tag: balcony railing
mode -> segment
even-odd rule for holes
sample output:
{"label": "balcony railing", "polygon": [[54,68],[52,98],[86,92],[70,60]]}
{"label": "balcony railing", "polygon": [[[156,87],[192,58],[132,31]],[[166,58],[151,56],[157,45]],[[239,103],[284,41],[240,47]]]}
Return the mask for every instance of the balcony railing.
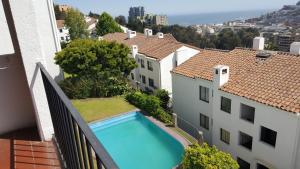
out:
{"label": "balcony railing", "polygon": [[87,125],[78,112],[72,105],[70,101],[64,93],[52,78],[46,70],[41,63],[38,63],[41,73],[46,92],[47,97],[49,106],[54,128],[56,140],[60,149],[65,162],[67,168],[74,169],[102,169],[103,167],[107,169],[118,169],[118,167],[111,157]]}

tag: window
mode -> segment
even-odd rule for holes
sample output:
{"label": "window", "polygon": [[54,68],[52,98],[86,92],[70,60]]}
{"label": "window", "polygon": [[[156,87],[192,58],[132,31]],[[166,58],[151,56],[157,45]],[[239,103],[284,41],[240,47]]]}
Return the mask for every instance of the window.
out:
{"label": "window", "polygon": [[64,40],[64,37],[61,37],[61,40]]}
{"label": "window", "polygon": [[146,79],[144,75],[142,75],[142,83],[145,84],[146,84]]}
{"label": "window", "polygon": [[262,126],[261,127],[261,131],[260,140],[265,143],[266,143],[274,147],[275,147],[276,143],[277,132]]}
{"label": "window", "polygon": [[154,80],[150,78],[148,79],[149,81],[149,85],[150,87],[154,87]]}
{"label": "window", "polygon": [[257,163],[257,169],[269,169],[269,168],[259,163]]}
{"label": "window", "polygon": [[239,139],[239,144],[244,147],[250,150],[252,150],[252,142],[253,138],[249,135],[245,133],[241,132],[238,134],[240,134]]}
{"label": "window", "polygon": [[239,169],[250,169],[250,163],[249,163],[242,159],[238,157],[237,156],[237,161],[240,167]]}
{"label": "window", "polygon": [[240,118],[249,122],[254,123],[255,112],[255,108],[244,104],[241,104],[240,111]]}
{"label": "window", "polygon": [[148,70],[153,71],[153,69],[152,62],[148,61],[147,62]]}
{"label": "window", "polygon": [[60,33],[62,33],[64,31],[61,29],[59,29]]}
{"label": "window", "polygon": [[220,140],[227,144],[230,144],[230,132],[227,131],[221,128],[220,131]]}
{"label": "window", "polygon": [[145,68],[144,61],[143,59],[139,60],[141,61],[141,68]]}
{"label": "window", "polygon": [[204,86],[199,86],[199,96],[200,100],[207,102],[209,102],[209,88],[203,87]]}
{"label": "window", "polygon": [[221,110],[227,112],[227,113],[231,113],[231,99],[229,99],[225,97],[222,96],[221,99]]}
{"label": "window", "polygon": [[135,74],[131,73],[131,79],[134,80],[134,75]]}
{"label": "window", "polygon": [[200,113],[200,125],[201,127],[206,129],[209,130],[209,117],[207,117],[207,116]]}

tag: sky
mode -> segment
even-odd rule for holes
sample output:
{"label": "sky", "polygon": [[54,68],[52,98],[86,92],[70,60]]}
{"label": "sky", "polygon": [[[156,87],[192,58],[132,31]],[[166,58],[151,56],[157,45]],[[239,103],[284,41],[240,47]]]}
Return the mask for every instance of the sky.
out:
{"label": "sky", "polygon": [[123,15],[128,16],[129,7],[134,6],[144,6],[147,14],[148,13],[175,15],[189,14],[208,13],[220,12],[237,11],[257,10],[266,9],[280,9],[284,5],[289,5],[296,4],[298,0],[54,0],[55,3],[61,4],[65,4],[70,5],[80,10],[84,13],[88,13],[90,11],[98,13],[107,12],[114,16]]}

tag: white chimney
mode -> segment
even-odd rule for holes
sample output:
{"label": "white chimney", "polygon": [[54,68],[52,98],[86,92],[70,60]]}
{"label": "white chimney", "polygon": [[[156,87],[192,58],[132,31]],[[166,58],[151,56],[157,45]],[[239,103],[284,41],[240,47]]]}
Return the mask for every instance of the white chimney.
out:
{"label": "white chimney", "polygon": [[293,42],[290,46],[290,53],[296,55],[300,55],[300,42]]}
{"label": "white chimney", "polygon": [[145,36],[152,36],[153,35],[152,31],[153,33],[152,29],[145,28],[144,31]]}
{"label": "white chimney", "polygon": [[253,40],[253,49],[256,50],[264,50],[265,39],[262,37],[255,37]]}
{"label": "white chimney", "polygon": [[135,58],[138,53],[138,46],[136,45],[132,45],[131,48],[132,57]]}
{"label": "white chimney", "polygon": [[128,30],[127,33],[127,37],[128,39],[132,39],[132,38],[136,37],[136,31],[134,31]]}
{"label": "white chimney", "polygon": [[164,38],[164,34],[162,32],[158,32],[157,35],[159,39],[160,39]]}
{"label": "white chimney", "polygon": [[225,65],[218,65],[214,67],[213,85],[215,89],[217,89],[224,85],[224,84],[228,82],[229,78],[229,67]]}

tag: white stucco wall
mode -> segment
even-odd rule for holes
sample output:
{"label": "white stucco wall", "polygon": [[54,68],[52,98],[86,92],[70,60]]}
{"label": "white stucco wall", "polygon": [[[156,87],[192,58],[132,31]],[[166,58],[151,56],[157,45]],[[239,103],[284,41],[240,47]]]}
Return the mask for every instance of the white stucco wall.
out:
{"label": "white stucco wall", "polygon": [[[62,27],[64,28],[57,29],[57,32],[60,42],[69,42],[70,40],[69,29],[65,28],[67,27]],[[62,30],[62,32],[59,31]]]}
{"label": "white stucco wall", "polygon": [[[149,81],[148,79],[150,78],[154,80],[154,86],[158,88],[160,88],[160,76],[159,78],[160,72],[160,66],[158,61],[154,59],[147,57],[146,56],[141,54],[137,54],[137,58],[143,59],[145,67],[143,68],[141,68],[141,64],[139,62],[138,65],[138,75],[136,75],[137,79],[139,79],[140,83],[140,88],[144,90],[147,87],[152,90],[156,90],[155,89],[149,86]],[[148,61],[152,62],[153,70],[153,71],[148,70],[148,68],[147,61]],[[142,78],[141,80],[140,75],[144,75],[146,78],[146,84],[143,84],[142,82]]]}
{"label": "white stucco wall", "polygon": [[[204,138],[206,142],[211,143],[223,151],[231,153],[234,158],[240,157],[251,164],[251,169],[256,169],[257,162],[260,162],[271,169],[299,169],[299,157],[300,153],[299,146],[299,116],[279,109],[255,102],[245,98],[234,95],[215,89],[212,96],[211,90],[213,90],[213,82],[200,79],[195,79],[172,73],[173,99],[173,110],[180,117],[192,124],[204,133]],[[261,125],[277,132],[277,136],[275,148],[261,141],[260,140],[260,135]],[[255,120],[253,124],[240,118],[240,103],[255,107]],[[239,145],[239,133],[240,131],[252,136],[253,138],[252,150],[251,151]],[[199,100],[199,85],[210,88],[210,102],[206,103]],[[220,104],[221,96],[224,96],[232,100],[231,109],[231,114],[224,112],[220,109]],[[199,114],[200,112],[210,117],[210,131],[200,128]],[[230,144],[228,145],[220,140],[220,127],[230,132]]]}
{"label": "white stucco wall", "polygon": [[42,63],[53,78],[57,79],[61,79],[61,73],[59,67],[54,62],[54,58],[55,54],[60,48],[59,42],[56,31],[56,25],[54,15],[53,4],[52,0],[42,0],[38,1],[34,0],[10,0],[11,8],[14,20],[22,57],[27,79],[28,86],[29,86],[36,114],[37,123],[42,139],[48,140],[52,138],[53,130],[52,122],[44,88],[40,73],[36,66],[37,61]]}
{"label": "white stucco wall", "polygon": [[[215,92],[214,101],[214,107],[213,120],[214,118],[213,142],[217,147],[224,151],[229,152],[236,158],[238,156],[250,163],[253,169],[255,169],[257,161],[263,162],[264,165],[278,169],[296,169],[293,164],[295,156],[294,150],[296,150],[295,141],[298,140],[298,117],[294,114],[271,107],[234,95],[220,91]],[[260,131],[261,125],[277,132],[277,139],[275,148],[261,141],[260,140]],[[255,117],[254,124],[248,122],[244,120],[240,119],[240,103],[255,107]],[[239,131],[243,132],[253,137],[253,142],[251,151],[243,147],[238,144],[239,136]],[[231,107],[231,114],[229,114],[220,110],[220,96],[224,96],[232,100]],[[220,127],[230,132],[230,146],[220,141]]]}
{"label": "white stucco wall", "polygon": [[[191,78],[181,75],[173,73],[172,75],[173,97],[173,111],[177,114],[179,118],[181,118],[190,123],[198,130],[203,132],[204,139],[207,143],[211,144],[211,140],[212,134],[211,135],[212,127],[212,105],[213,107],[212,98],[212,82],[200,79],[195,79]],[[209,103],[203,101],[199,99],[199,85],[209,88]],[[205,115],[209,117],[209,130],[205,129],[200,126],[200,113]]]}
{"label": "white stucco wall", "polygon": [[0,35],[0,55],[9,54],[15,53],[14,52],[14,50],[10,34],[7,23],[4,12],[4,8],[3,7],[2,2],[0,2]]}
{"label": "white stucco wall", "polygon": [[161,76],[161,88],[167,90],[171,95],[172,93],[172,83],[171,70],[174,68],[176,60],[177,60],[177,66],[178,66],[187,60],[199,53],[200,51],[191,48],[185,47],[187,46],[182,46],[174,52],[169,55],[161,60],[160,63],[161,72],[160,78]]}

